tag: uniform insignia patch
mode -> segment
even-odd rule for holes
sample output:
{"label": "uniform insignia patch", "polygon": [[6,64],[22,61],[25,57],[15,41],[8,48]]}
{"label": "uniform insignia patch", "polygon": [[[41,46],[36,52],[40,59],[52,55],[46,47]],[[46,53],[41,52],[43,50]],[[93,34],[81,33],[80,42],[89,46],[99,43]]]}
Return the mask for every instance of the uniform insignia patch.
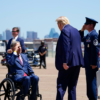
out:
{"label": "uniform insignia patch", "polygon": [[99,45],[98,44],[98,40],[97,39],[93,40],[94,47],[95,46]]}
{"label": "uniform insignia patch", "polygon": [[85,41],[87,42],[91,42],[90,37]]}

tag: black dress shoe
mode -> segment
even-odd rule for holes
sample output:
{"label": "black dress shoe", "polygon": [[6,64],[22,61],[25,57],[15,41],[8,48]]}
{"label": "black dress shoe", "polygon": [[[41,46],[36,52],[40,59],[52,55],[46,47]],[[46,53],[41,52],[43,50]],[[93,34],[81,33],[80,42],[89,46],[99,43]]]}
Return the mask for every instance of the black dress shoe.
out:
{"label": "black dress shoe", "polygon": [[45,69],[46,69],[46,67],[42,67]]}
{"label": "black dress shoe", "polygon": [[23,96],[24,97],[20,96],[17,96],[16,100],[24,100],[25,97]]}

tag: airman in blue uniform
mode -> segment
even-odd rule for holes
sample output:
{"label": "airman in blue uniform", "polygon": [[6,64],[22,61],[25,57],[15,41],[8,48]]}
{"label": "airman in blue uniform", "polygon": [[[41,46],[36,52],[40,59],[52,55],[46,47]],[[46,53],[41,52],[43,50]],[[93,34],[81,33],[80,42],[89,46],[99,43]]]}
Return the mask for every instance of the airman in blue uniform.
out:
{"label": "airman in blue uniform", "polygon": [[[86,17],[86,22],[84,26],[82,28],[80,32],[81,38],[84,43],[84,55],[85,71],[86,75],[87,91],[87,96],[89,99],[90,100],[97,100],[97,93],[96,78],[96,71],[98,70],[99,64],[99,58],[98,53],[99,55],[98,40],[98,34],[94,28],[95,28],[96,23],[98,23],[96,20],[89,18]],[[89,31],[89,32],[84,38],[84,31],[85,29]]]}

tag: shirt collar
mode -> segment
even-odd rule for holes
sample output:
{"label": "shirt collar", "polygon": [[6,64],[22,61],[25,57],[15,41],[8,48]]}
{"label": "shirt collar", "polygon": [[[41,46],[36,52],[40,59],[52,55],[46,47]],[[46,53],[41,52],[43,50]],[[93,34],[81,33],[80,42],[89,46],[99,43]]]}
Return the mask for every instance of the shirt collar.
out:
{"label": "shirt collar", "polygon": [[18,35],[13,39],[16,41],[18,37]]}
{"label": "shirt collar", "polygon": [[92,33],[94,30],[95,32],[95,29],[93,30],[92,31],[88,33],[88,35]]}

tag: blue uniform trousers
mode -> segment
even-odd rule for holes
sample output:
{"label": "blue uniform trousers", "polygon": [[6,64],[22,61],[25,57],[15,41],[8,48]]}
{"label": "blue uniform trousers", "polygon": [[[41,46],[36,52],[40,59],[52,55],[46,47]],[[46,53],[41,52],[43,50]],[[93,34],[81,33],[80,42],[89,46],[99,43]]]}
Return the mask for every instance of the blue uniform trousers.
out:
{"label": "blue uniform trousers", "polygon": [[99,68],[92,69],[92,67],[90,66],[87,68],[85,68],[86,75],[87,89],[87,95],[89,99],[90,100],[97,100],[97,89],[96,76],[96,72],[98,69]]}
{"label": "blue uniform trousers", "polygon": [[66,91],[67,85],[68,87],[68,100],[76,100],[76,87],[79,74],[80,70],[80,67],[78,66],[74,67],[72,67],[67,70],[60,70],[58,74],[57,83],[57,93],[56,100],[63,100],[63,97]]}
{"label": "blue uniform trousers", "polygon": [[[35,100],[36,98],[36,92],[38,87],[38,83],[39,79],[38,76],[36,76],[35,74],[31,74],[33,75],[27,76],[23,77],[25,76],[21,77],[17,77],[16,83],[17,82],[21,82],[23,87],[23,90],[21,90],[19,94],[22,94],[23,91],[24,96],[21,100],[24,100],[24,98],[27,94],[30,87],[32,84],[32,93],[30,97],[30,100]],[[20,97],[19,95],[16,100],[20,100]]]}

